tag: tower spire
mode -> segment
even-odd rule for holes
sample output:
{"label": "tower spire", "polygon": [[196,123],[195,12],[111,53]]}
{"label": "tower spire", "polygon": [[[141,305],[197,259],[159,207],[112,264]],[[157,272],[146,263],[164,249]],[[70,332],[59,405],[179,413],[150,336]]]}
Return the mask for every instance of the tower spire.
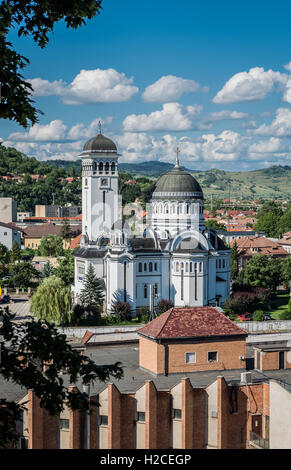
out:
{"label": "tower spire", "polygon": [[176,157],[175,168],[180,168],[179,163],[179,154],[180,152],[179,147],[177,147],[176,152]]}
{"label": "tower spire", "polygon": [[99,130],[99,134],[101,134],[101,128],[102,124],[101,120],[99,120],[98,125]]}

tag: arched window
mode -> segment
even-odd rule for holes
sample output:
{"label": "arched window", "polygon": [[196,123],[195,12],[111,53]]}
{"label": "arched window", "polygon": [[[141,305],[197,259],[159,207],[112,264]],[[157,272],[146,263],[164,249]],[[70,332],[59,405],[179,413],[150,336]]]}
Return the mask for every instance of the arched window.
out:
{"label": "arched window", "polygon": [[103,162],[100,162],[99,165],[99,173],[103,173]]}
{"label": "arched window", "polygon": [[188,203],[186,206],[186,213],[189,214],[190,212],[190,206]]}
{"label": "arched window", "polygon": [[189,264],[187,263],[185,263],[185,271],[188,272],[189,272]]}
{"label": "arched window", "polygon": [[176,262],[176,272],[179,272],[179,262]]}
{"label": "arched window", "polygon": [[165,214],[168,214],[169,212],[168,204],[165,204]]}
{"label": "arched window", "polygon": [[221,259],[219,259],[219,268],[221,268]]}
{"label": "arched window", "polygon": [[199,262],[199,272],[202,272],[202,262]]}
{"label": "arched window", "polygon": [[109,172],[109,164],[110,163],[106,162],[105,167],[105,173],[108,174]]}
{"label": "arched window", "polygon": [[184,268],[184,264],[185,263],[181,262],[181,270],[185,269]]}
{"label": "arched window", "polygon": [[97,164],[95,161],[93,164],[93,171],[97,171]]}
{"label": "arched window", "polygon": [[146,273],[147,269],[147,263],[144,263],[144,270]]}
{"label": "arched window", "polygon": [[197,268],[197,263],[194,263],[194,269],[196,272]]}
{"label": "arched window", "polygon": [[144,298],[147,298],[148,297],[148,293],[147,284],[144,284]]}
{"label": "arched window", "polygon": [[157,262],[155,262],[154,265],[154,270],[157,271]]}
{"label": "arched window", "polygon": [[223,268],[225,268],[225,259],[223,259]]}
{"label": "arched window", "polygon": [[111,164],[111,170],[112,174],[114,174],[116,169],[116,166],[114,162]]}
{"label": "arched window", "polygon": [[149,272],[152,272],[153,270],[153,265],[151,261],[149,264]]}
{"label": "arched window", "polygon": [[139,262],[138,269],[139,272],[142,272],[142,264],[143,263]]}
{"label": "arched window", "polygon": [[88,184],[88,181],[86,177],[85,182],[85,186],[89,185]]}
{"label": "arched window", "polygon": [[190,273],[192,273],[192,262],[190,262]]}

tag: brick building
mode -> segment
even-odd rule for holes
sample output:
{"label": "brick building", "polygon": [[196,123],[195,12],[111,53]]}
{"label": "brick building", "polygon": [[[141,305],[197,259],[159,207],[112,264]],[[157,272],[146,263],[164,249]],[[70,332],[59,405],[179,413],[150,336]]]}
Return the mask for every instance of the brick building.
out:
{"label": "brick building", "polygon": [[[246,373],[243,364],[232,361],[243,361],[246,334],[223,315],[217,308],[206,308],[172,309],[139,330],[139,342],[131,343],[102,344],[90,343],[91,334],[87,333],[79,347],[98,364],[121,362],[124,369],[124,377],[119,381],[115,379],[110,383],[96,382],[90,386],[89,393],[91,403],[98,401],[101,406],[93,408],[93,413],[89,416],[67,408],[57,417],[52,417],[39,406],[39,400],[31,390],[26,391],[0,378],[0,391],[5,390],[5,397],[27,404],[23,422],[17,424],[20,435],[19,447],[34,449],[79,449],[84,448],[99,449],[219,449],[288,448],[291,438],[291,431],[288,427],[291,405],[291,369],[261,371],[256,369]],[[219,356],[232,341],[236,345],[228,350],[223,363],[216,361],[218,367],[204,368],[193,371],[191,363],[187,363],[184,347],[194,347],[196,351],[191,349],[190,354],[197,351],[196,364],[200,365],[198,347],[203,349],[204,356],[217,348]],[[156,353],[151,355],[148,347],[144,347],[145,342],[164,346],[169,339],[169,368],[166,375],[162,366],[159,374],[151,371],[158,362]],[[75,387],[82,391],[81,383],[71,384],[67,387]],[[173,364],[179,364],[179,370],[172,371]],[[277,402],[282,399],[284,405],[281,409]],[[85,421],[87,421],[89,431],[85,434]],[[207,321],[203,320],[203,310]],[[172,352],[174,363],[170,360]],[[165,364],[164,357],[160,363]],[[180,322],[177,328],[178,315]],[[148,367],[140,367],[146,363]],[[209,328],[205,330],[208,322]]]}

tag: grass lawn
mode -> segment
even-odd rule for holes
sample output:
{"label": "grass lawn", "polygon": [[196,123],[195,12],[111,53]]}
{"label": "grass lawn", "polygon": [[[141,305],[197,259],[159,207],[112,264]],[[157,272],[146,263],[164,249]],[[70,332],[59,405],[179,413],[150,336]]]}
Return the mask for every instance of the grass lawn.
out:
{"label": "grass lawn", "polygon": [[271,310],[267,313],[270,313],[271,317],[277,320],[281,319],[280,318],[280,314],[285,311],[287,311],[288,307],[289,298],[290,298],[289,294],[279,294],[275,298],[271,300]]}

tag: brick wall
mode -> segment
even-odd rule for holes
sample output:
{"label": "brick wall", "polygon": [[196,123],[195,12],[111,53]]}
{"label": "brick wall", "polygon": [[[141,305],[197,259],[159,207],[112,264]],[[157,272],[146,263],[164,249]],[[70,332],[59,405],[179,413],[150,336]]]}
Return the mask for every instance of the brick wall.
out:
{"label": "brick wall", "polygon": [[157,374],[164,374],[164,348],[162,345],[148,339],[140,337],[139,342],[139,362],[140,366]]}

